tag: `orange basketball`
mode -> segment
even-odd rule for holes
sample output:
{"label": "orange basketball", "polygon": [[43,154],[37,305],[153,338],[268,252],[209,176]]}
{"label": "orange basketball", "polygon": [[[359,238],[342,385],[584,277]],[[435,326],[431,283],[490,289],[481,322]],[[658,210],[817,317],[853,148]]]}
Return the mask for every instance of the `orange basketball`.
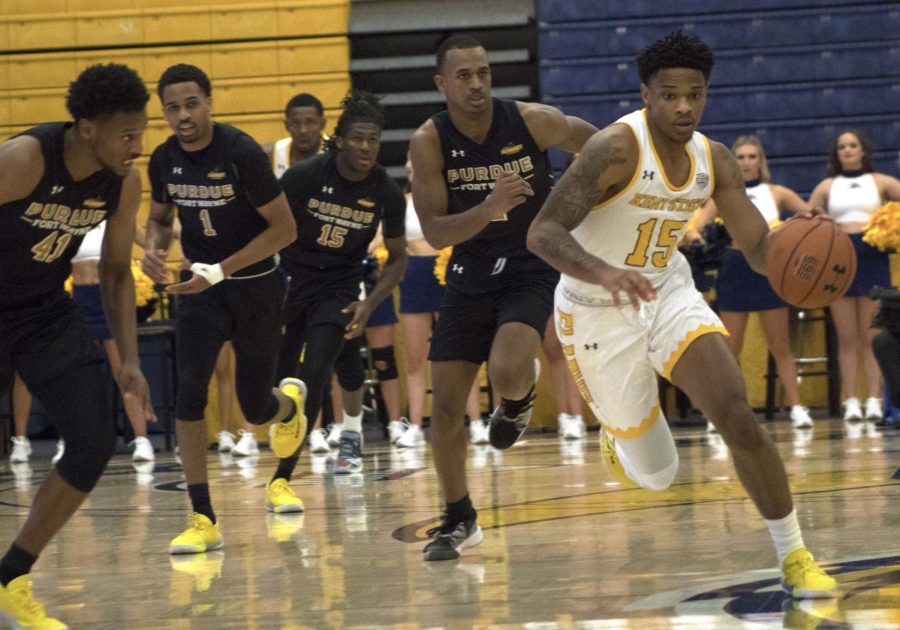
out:
{"label": "orange basketball", "polygon": [[769,242],[766,265],[768,279],[775,292],[786,302],[801,308],[822,308],[845,294],[855,276],[856,270],[856,254],[849,236],[832,221],[821,217],[793,217],[768,233]]}

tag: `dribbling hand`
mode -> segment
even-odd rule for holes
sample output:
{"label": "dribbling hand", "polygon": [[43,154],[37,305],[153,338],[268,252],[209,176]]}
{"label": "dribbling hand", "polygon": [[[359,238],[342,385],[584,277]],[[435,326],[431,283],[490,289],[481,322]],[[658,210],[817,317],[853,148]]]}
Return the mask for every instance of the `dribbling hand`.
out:
{"label": "dribbling hand", "polygon": [[493,189],[484,202],[489,209],[488,212],[491,219],[501,218],[508,211],[525,202],[527,198],[533,196],[534,192],[529,182],[517,174],[503,171],[495,181]]}

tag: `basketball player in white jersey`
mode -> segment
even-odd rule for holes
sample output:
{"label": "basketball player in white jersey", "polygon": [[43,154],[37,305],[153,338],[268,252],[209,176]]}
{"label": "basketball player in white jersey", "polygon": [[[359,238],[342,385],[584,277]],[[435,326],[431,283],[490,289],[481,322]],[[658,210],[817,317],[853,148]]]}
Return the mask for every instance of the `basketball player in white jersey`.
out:
{"label": "basketball player in white jersey", "polygon": [[675,444],[658,401],[657,373],[684,391],[718,429],[733,455],[738,475],[766,522],[777,551],[784,589],[794,597],[833,597],[837,583],[820,568],[804,546],[783,463],[766,431],[759,425],[749,405],[741,372],[724,340],[725,328],[693,285],[689,264],[676,247],[694,210],[712,196],[730,233],[753,269],[764,274],[768,227],[746,195],[740,169],[729,149],[695,132],[704,109],[713,53],[700,39],[677,32],[649,46],[636,58],[645,109],[632,113],[594,135],[552,192],[529,230],[528,247],[562,272],[555,298],[556,329],[581,392],[603,426],[602,445],[607,464],[622,478],[647,489],[662,490],[671,484],[679,467]]}
{"label": "basketball player in white jersey", "polygon": [[290,166],[322,152],[327,137],[323,135],[326,122],[322,102],[316,97],[307,93],[300,93],[291,98],[286,105],[284,124],[289,136],[263,146],[263,150],[270,158],[275,176],[280,178]]}

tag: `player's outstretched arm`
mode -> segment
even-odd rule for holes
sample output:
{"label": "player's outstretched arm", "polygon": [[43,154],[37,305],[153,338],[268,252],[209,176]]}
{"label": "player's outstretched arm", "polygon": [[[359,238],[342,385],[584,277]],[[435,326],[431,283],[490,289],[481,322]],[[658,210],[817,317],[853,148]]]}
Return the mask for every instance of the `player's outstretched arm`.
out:
{"label": "player's outstretched arm", "polygon": [[584,145],[598,130],[594,125],[580,118],[566,115],[556,108],[545,104],[516,102],[519,110],[534,140],[542,150],[552,147],[572,153],[579,153]]}
{"label": "player's outstretched arm", "polygon": [[529,249],[561,272],[580,280],[603,286],[613,294],[615,302],[619,305],[619,292],[624,292],[634,308],[638,308],[641,300],[649,301],[655,298],[655,292],[650,282],[639,273],[616,268],[585,250],[570,234],[597,204],[626,185],[635,167],[637,151],[632,133],[621,125],[614,125],[594,135],[584,146],[576,159],[554,188],[529,229],[527,243]]}
{"label": "player's outstretched arm", "polygon": [[449,215],[447,185],[443,172],[443,161],[439,138],[432,122],[428,121],[415,132],[410,144],[410,155],[415,175],[415,183],[413,187],[413,201],[425,238],[434,248],[439,249],[457,244],[470,239],[476,235],[492,221],[500,218],[534,194],[530,184],[517,174],[505,172],[498,177],[492,190],[482,202],[464,212]]}
{"label": "player's outstretched arm", "polygon": [[395,238],[384,238],[384,245],[388,252],[388,258],[379,273],[377,281],[365,300],[353,302],[342,310],[346,313],[353,313],[351,321],[347,324],[345,338],[349,339],[361,335],[370,315],[392,292],[402,279],[406,268],[407,260],[406,239],[405,234]]}
{"label": "player's outstretched arm", "polygon": [[713,196],[718,212],[734,242],[743,253],[751,267],[759,273],[765,274],[765,262],[768,227],[760,212],[748,197],[739,165],[730,150],[720,143],[710,142],[715,180]]}

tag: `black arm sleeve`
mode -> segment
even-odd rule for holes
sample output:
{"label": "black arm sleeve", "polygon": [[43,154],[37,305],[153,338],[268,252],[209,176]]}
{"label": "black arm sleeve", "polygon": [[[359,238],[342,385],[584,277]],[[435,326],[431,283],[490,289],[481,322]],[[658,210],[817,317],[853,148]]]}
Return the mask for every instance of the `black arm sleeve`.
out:
{"label": "black arm sleeve", "polygon": [[386,238],[396,238],[405,235],[405,225],[406,199],[400,187],[385,172],[385,184],[383,188],[384,200],[383,235]]}
{"label": "black arm sleeve", "polygon": [[254,206],[258,208],[265,205],[275,199],[281,192],[281,187],[273,172],[268,158],[260,145],[248,135],[242,133],[236,140],[233,147],[232,160],[240,178],[241,182]]}

